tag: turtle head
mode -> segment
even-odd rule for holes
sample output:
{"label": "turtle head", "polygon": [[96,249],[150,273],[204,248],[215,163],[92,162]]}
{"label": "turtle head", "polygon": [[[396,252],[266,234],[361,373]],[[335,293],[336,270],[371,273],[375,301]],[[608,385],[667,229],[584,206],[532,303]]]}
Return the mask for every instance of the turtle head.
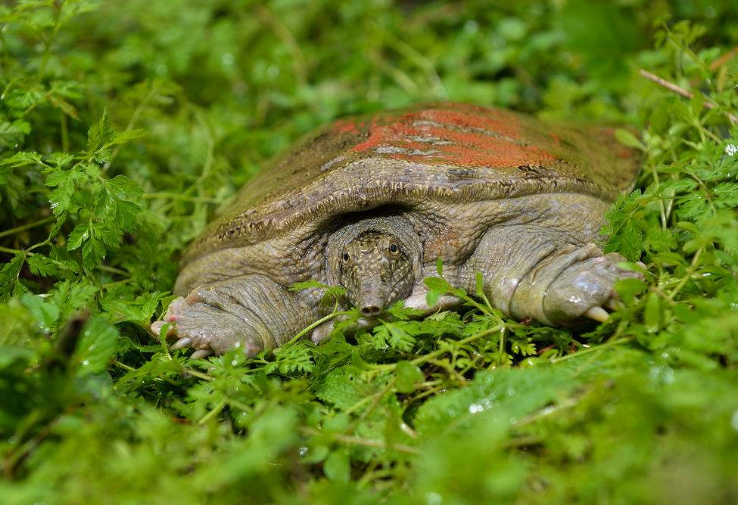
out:
{"label": "turtle head", "polygon": [[411,244],[403,242],[397,235],[387,231],[368,230],[361,233],[343,246],[340,256],[339,279],[341,284],[347,291],[348,300],[366,317],[374,318],[397,300],[406,298],[412,290],[415,280],[413,255],[417,253]]}

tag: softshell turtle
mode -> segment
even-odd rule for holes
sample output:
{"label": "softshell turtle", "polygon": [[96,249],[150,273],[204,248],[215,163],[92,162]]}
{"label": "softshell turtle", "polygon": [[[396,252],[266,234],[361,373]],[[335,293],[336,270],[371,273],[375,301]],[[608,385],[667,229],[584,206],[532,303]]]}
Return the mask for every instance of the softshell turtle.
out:
{"label": "softshell turtle", "polygon": [[[198,357],[239,347],[249,355],[282,344],[326,313],[317,290],[292,292],[289,286],[310,279],[346,288],[347,302],[360,310],[369,323],[397,300],[427,312],[437,309],[426,305],[424,278],[435,274],[438,258],[443,261],[445,278],[453,285],[474,292],[477,272],[482,273],[485,296],[507,315],[550,325],[574,327],[589,319],[604,320],[614,299],[613,284],[620,278],[635,275],[620,269],[621,255],[603,253],[595,244],[605,213],[619,193],[632,189],[639,169],[636,153],[618,144],[611,129],[547,124],[528,116],[501,109],[449,103],[336,121],[304,139],[243,187],[228,211],[213,222],[185,253],[174,291],[178,296],[152,330],[158,334],[165,322],[174,323],[168,335],[178,339],[173,348],[194,347]],[[329,333],[324,328],[312,334],[317,342]],[[453,304],[453,299],[443,298],[441,304]]]}

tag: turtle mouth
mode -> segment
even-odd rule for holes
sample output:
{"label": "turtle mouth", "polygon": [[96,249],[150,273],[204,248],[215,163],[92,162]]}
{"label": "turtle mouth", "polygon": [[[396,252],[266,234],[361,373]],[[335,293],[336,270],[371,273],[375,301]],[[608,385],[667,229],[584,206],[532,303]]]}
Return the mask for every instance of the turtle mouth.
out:
{"label": "turtle mouth", "polygon": [[361,316],[356,323],[358,328],[370,329],[375,327],[380,324],[380,319],[377,317],[365,317]]}

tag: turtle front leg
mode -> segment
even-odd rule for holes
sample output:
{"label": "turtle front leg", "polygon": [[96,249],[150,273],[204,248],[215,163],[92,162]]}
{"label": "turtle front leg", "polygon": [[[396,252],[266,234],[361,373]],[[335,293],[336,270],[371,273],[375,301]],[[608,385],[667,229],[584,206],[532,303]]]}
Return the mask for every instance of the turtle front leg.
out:
{"label": "turtle front leg", "polygon": [[176,338],[177,342],[172,345],[172,350],[191,346],[197,350],[192,356],[196,358],[214,354],[222,354],[234,348],[242,348],[246,355],[252,356],[266,348],[273,348],[281,345],[317,318],[318,312],[304,293],[292,293],[264,275],[248,275],[195,288],[188,296],[176,298],[169,306],[163,319],[152,324],[151,331],[158,335],[164,323],[174,323],[167,334],[167,338]]}
{"label": "turtle front leg", "polygon": [[464,268],[464,276],[470,289],[473,285],[473,280],[477,271],[481,272],[484,278],[484,289],[491,302],[505,313],[519,320],[532,319],[547,325],[574,327],[581,325],[587,318],[603,321],[609,317],[605,308],[612,308],[618,296],[613,290],[616,280],[629,277],[640,277],[640,274],[620,269],[617,264],[626,260],[618,254],[605,254],[594,244],[577,244],[563,232],[535,227],[530,225],[516,225],[489,230]]}

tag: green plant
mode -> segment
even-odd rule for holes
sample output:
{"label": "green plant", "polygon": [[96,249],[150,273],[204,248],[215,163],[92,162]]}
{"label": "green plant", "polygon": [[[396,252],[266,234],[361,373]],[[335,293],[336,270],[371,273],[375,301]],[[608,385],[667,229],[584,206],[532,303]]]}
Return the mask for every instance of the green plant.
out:
{"label": "green plant", "polygon": [[[738,39],[738,10],[734,2],[599,2],[530,0],[493,6],[486,2],[403,3],[311,1],[145,1],[28,0],[0,6],[0,458],[2,503],[362,503],[728,503],[738,496],[734,475],[738,462],[738,234],[738,127],[738,59],[729,48]],[[604,325],[586,335],[508,320],[482,298],[456,291],[466,305],[417,322],[401,305],[391,308],[393,318],[370,332],[354,330],[351,310],[330,341],[317,347],[301,339],[249,361],[237,354],[195,361],[151,339],[146,324],[169,303],[178,253],[264,160],[312,127],[341,115],[440,99],[500,104],[559,119],[613,122],[640,129],[619,131],[621,141],[644,151],[644,170],[636,191],[621,198],[610,211],[606,247],[645,264],[643,281],[631,279],[618,286],[623,304]],[[691,100],[638,75],[642,68],[690,92]],[[433,297],[451,290],[440,275],[427,281]]]}

